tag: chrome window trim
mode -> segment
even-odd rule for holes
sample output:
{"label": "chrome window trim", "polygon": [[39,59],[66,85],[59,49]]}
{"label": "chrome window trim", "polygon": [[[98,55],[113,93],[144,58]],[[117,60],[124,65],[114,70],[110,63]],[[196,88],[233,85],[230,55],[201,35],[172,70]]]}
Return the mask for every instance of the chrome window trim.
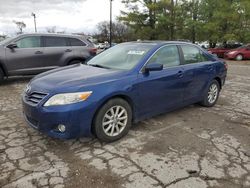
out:
{"label": "chrome window trim", "polygon": [[[143,74],[143,70],[144,68],[152,57],[158,52],[161,48],[169,46],[176,46],[178,50],[179,47],[181,48],[182,45],[195,47],[196,48],[201,52],[199,53],[203,52],[200,48],[193,44],[167,44],[162,46],[154,52],[148,59],[144,65],[142,67],[139,72],[139,73]],[[188,64],[181,64],[181,57],[180,59],[180,64],[176,66],[166,67],[164,68],[163,66],[163,70],[176,67],[193,65],[194,64],[200,64],[206,62],[206,63],[211,61],[212,60],[208,61],[200,62]],[[179,55],[179,58],[181,54],[179,53],[179,49],[178,51]]]}

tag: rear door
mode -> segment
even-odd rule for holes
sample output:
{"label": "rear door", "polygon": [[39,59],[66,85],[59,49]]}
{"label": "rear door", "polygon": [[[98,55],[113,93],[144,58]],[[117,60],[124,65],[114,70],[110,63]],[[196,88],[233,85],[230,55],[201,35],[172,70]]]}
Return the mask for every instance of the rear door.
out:
{"label": "rear door", "polygon": [[90,57],[91,53],[90,55],[90,50],[86,43],[79,39],[75,38],[69,38],[69,43],[71,47],[69,47],[73,50],[75,58],[77,59],[86,60]]}
{"label": "rear door", "polygon": [[185,102],[191,103],[201,98],[205,90],[208,83],[212,79],[215,74],[215,68],[213,62],[211,62],[207,56],[197,47],[192,45],[181,45],[184,67],[183,65],[184,71],[184,75],[189,78],[193,78],[191,79],[185,80],[184,101]]}
{"label": "rear door", "polygon": [[44,50],[44,49],[41,45],[41,37],[39,36],[28,36],[17,39],[13,42],[17,44],[17,48],[12,49],[6,48],[5,47],[6,53],[6,57],[7,61],[6,65],[10,75],[15,75],[32,74],[36,74],[40,72],[41,72],[42,67],[41,60],[43,56]]}
{"label": "rear door", "polygon": [[72,48],[71,50],[67,39],[68,38],[63,37],[53,36],[44,36],[43,39],[43,43],[45,48],[44,53],[45,57],[44,55],[43,65],[47,67],[48,69],[51,68],[56,68],[56,67],[65,65],[66,62],[69,56],[74,56]]}
{"label": "rear door", "polygon": [[154,71],[147,73],[140,73],[138,77],[139,81],[138,83],[139,101],[139,105],[141,110],[139,113],[141,117],[145,116],[159,113],[181,105],[183,101],[183,80],[186,80],[183,76],[183,69],[180,65],[180,60],[179,53],[178,49],[176,45],[172,45],[170,46],[166,46],[159,49],[151,58],[148,62],[148,64],[152,63],[156,63],[163,64],[164,69],[160,71]]}

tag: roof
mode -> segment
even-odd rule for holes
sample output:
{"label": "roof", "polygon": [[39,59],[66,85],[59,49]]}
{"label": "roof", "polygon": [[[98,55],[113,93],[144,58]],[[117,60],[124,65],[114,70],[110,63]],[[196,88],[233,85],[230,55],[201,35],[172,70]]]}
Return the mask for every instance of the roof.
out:
{"label": "roof", "polygon": [[30,33],[26,34],[21,34],[17,36],[54,36],[69,37],[85,37],[83,35],[69,34],[65,34],[51,33]]}

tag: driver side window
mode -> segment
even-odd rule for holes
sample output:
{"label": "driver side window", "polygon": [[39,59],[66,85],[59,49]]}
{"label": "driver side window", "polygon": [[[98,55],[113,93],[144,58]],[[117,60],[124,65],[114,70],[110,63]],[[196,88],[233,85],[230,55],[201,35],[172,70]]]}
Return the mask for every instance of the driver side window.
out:
{"label": "driver side window", "polygon": [[21,39],[17,41],[16,42],[18,48],[32,48],[41,47],[41,41],[39,36],[33,36],[29,37],[26,37]]}
{"label": "driver side window", "polygon": [[163,47],[156,52],[151,58],[148,63],[154,63],[163,64],[163,67],[171,67],[180,65],[179,51],[178,50],[177,46],[173,45],[171,46],[167,46]]}

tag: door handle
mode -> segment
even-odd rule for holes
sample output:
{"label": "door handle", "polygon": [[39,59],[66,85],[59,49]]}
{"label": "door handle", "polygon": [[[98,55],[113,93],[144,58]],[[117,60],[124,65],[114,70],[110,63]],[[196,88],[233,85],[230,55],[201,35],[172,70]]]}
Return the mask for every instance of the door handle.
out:
{"label": "door handle", "polygon": [[65,52],[72,52],[72,50],[70,49],[66,49]]}
{"label": "door handle", "polygon": [[177,76],[180,78],[184,77],[183,76],[183,71],[178,71]]}
{"label": "door handle", "polygon": [[36,51],[35,54],[39,54],[37,55],[42,54],[44,53],[41,51]]}

